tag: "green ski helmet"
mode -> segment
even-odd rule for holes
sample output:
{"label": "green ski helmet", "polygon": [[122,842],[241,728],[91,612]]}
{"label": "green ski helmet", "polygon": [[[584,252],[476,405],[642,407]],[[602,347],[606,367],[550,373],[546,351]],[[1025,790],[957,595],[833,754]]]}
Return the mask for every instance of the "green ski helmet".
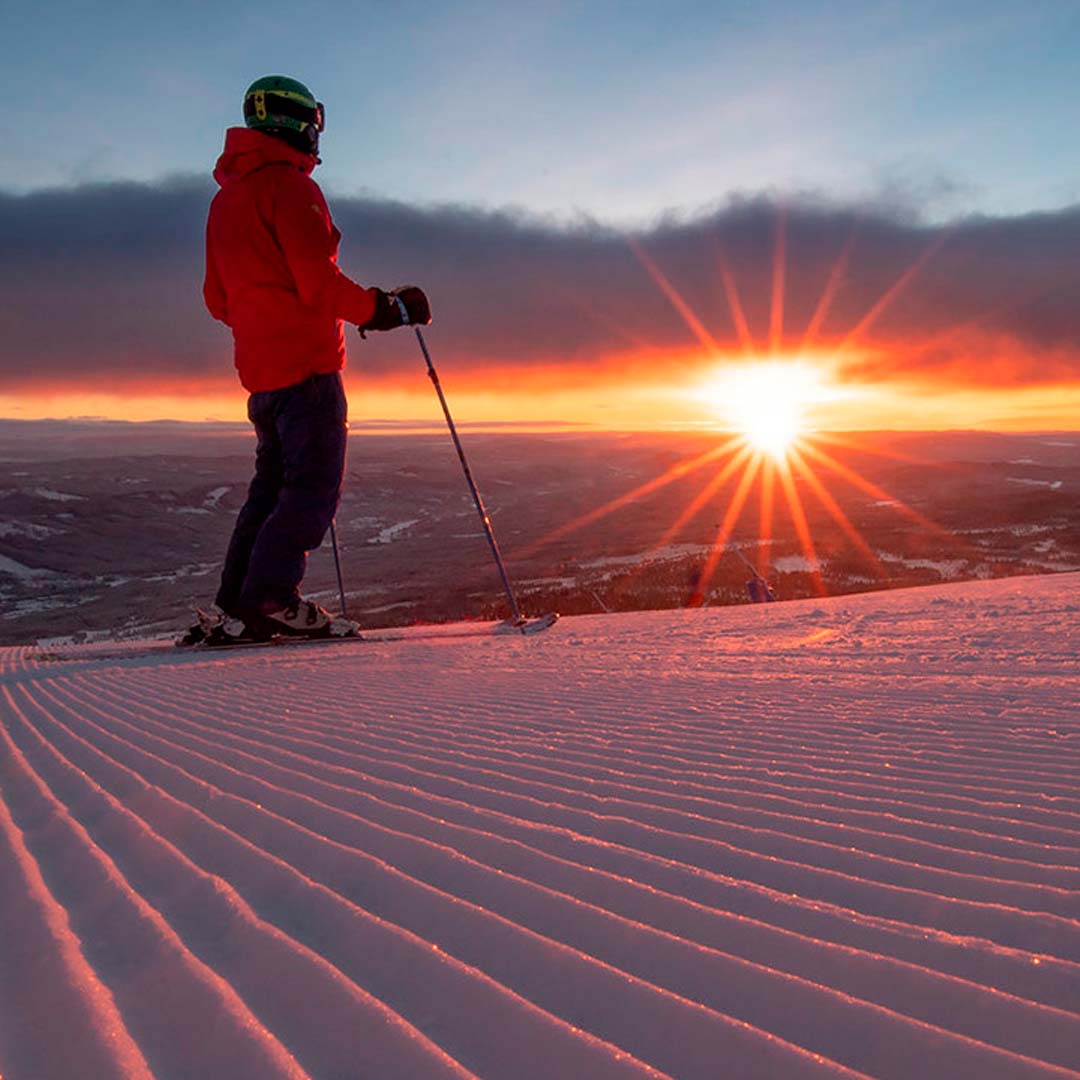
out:
{"label": "green ski helmet", "polygon": [[317,156],[320,133],[324,130],[324,107],[304,84],[286,76],[266,76],[254,81],[245,93],[243,110],[246,126],[281,138],[301,151]]}

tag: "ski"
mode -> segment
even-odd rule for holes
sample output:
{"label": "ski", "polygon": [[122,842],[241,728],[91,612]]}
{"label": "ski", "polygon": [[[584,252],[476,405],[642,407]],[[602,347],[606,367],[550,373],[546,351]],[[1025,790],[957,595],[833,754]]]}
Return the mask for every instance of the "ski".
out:
{"label": "ski", "polygon": [[358,646],[365,645],[446,640],[450,641],[490,636],[532,636],[547,630],[559,620],[559,614],[553,612],[538,617],[492,623],[458,623],[434,624],[396,629],[369,630],[354,634],[316,638],[280,635],[267,640],[247,640],[211,645],[205,643],[182,645],[172,639],[159,641],[132,641],[128,647],[118,641],[57,646],[39,646],[33,659],[49,662],[81,661],[86,662],[122,660],[161,656],[206,656],[240,650],[307,647],[351,643]]}
{"label": "ski", "polygon": [[447,624],[446,632],[441,632],[435,627],[419,632],[367,631],[351,634],[312,637],[276,635],[266,640],[249,640],[206,642],[191,646],[177,647],[204,651],[242,648],[310,646],[351,642],[372,644],[443,638],[449,639],[493,635],[534,635],[549,628],[560,618],[556,612],[533,618],[509,619],[499,623],[459,629],[464,624]]}
{"label": "ski", "polygon": [[519,633],[525,635],[532,635],[543,631],[551,627],[559,618],[559,613],[553,612],[537,617],[525,617],[515,620],[507,620],[496,625],[492,632],[496,634],[510,634]]}
{"label": "ski", "polygon": [[304,645],[310,646],[335,644],[348,642],[357,643],[370,643],[371,639],[361,634],[347,634],[334,636],[314,637],[293,636],[283,634],[264,639],[240,639],[233,641],[224,640],[203,642],[193,645],[175,645],[178,651],[203,653],[275,647],[290,647]]}

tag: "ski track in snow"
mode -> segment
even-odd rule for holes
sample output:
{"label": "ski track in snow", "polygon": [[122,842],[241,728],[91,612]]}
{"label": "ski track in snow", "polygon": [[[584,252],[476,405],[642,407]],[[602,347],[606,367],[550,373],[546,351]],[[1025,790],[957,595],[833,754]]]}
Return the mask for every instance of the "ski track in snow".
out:
{"label": "ski track in snow", "polygon": [[1070,574],[753,607],[569,618],[537,638],[417,636],[415,640],[212,653],[73,646],[58,659],[31,647],[0,651],[0,1073],[11,1080],[151,1078],[610,1078],[1080,1078],[1080,575]]}

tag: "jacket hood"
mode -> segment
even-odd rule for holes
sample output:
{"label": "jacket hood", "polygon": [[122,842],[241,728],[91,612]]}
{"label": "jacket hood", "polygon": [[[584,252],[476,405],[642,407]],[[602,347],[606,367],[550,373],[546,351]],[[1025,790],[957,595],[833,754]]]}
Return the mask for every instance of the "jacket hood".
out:
{"label": "jacket hood", "polygon": [[224,149],[216,164],[213,175],[219,185],[223,185],[230,180],[244,176],[256,169],[272,164],[289,164],[310,175],[317,163],[317,159],[264,132],[243,127],[227,128]]}

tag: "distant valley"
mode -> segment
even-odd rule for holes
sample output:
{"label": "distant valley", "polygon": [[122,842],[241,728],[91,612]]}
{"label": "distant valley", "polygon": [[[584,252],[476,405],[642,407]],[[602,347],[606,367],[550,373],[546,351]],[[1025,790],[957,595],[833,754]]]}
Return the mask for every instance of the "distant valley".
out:
{"label": "distant valley", "polygon": [[[737,471],[707,498],[700,494],[726,460],[702,461],[725,437],[712,433],[494,434],[482,430],[465,432],[466,447],[524,608],[579,613],[747,602],[748,563],[761,567],[779,599],[960,580],[1080,569],[1080,434],[874,433],[820,441],[836,468],[815,464],[816,483],[794,474],[814,563],[779,479],[773,481],[770,536],[762,545],[762,486],[756,482],[719,558],[711,554],[742,473]],[[165,634],[188,624],[192,607],[212,601],[222,554],[252,471],[253,438],[243,425],[127,424],[0,421],[0,644],[27,643],[40,639]],[[351,439],[347,483],[337,523],[350,614],[370,626],[502,616],[506,603],[451,443],[439,435],[357,434]],[[339,602],[331,552],[326,546],[312,555],[305,591],[335,610]]]}

